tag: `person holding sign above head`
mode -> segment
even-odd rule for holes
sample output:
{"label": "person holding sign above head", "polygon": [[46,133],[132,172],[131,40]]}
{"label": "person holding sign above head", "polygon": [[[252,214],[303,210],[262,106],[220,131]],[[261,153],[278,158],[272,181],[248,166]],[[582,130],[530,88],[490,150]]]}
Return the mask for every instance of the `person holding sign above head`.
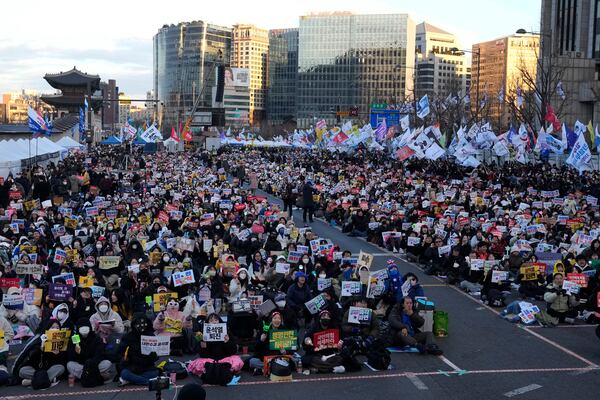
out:
{"label": "person holding sign above head", "polygon": [[89,320],[84,317],[76,321],[75,330],[72,336],[67,350],[68,356],[67,368],[69,374],[82,381],[82,386],[87,387],[91,387],[100,385],[106,380],[110,379],[112,363],[105,358],[105,345],[100,337],[93,332]]}
{"label": "person holding sign above head", "polygon": [[192,327],[192,318],[186,315],[179,310],[179,302],[175,299],[170,299],[164,311],[159,312],[153,323],[153,328],[156,336],[169,336],[171,339],[171,354],[181,356],[185,345],[188,341],[184,334],[190,334]]}
{"label": "person holding sign above head", "polygon": [[553,282],[547,286],[544,296],[544,300],[547,304],[547,312],[550,316],[558,319],[558,322],[563,322],[574,323],[574,318],[577,317],[577,311],[575,307],[579,304],[575,296],[570,292],[563,288],[564,280],[564,276],[560,273],[555,273],[553,276]]}
{"label": "person holding sign above head", "polygon": [[389,322],[393,332],[393,342],[401,346],[407,346],[416,347],[421,354],[427,353],[435,355],[439,355],[443,354],[437,345],[433,342],[433,336],[431,332],[421,332],[419,329],[423,327],[425,321],[414,308],[414,301],[409,297],[404,297],[400,302],[393,307],[388,317]]}
{"label": "person holding sign above head", "polygon": [[[51,335],[61,331],[61,325],[57,319],[51,318],[43,328],[43,333],[39,338],[33,339],[37,342],[39,339],[39,345],[31,346],[28,349],[29,353],[24,363],[17,372],[22,381],[22,386],[31,386],[35,389],[43,389],[58,384],[58,378],[65,373],[66,357],[66,352],[60,347],[64,344],[60,342],[54,342]],[[70,334],[70,329],[65,332]]]}
{"label": "person holding sign above head", "polygon": [[141,344],[142,335],[147,336],[152,336],[151,326],[146,316],[142,313],[136,313],[133,317],[131,325],[132,329],[122,339],[119,349],[119,358],[121,361],[119,367],[119,383],[121,387],[130,383],[138,385],[148,385],[148,380],[157,377],[159,372],[154,363],[159,359],[155,351],[148,354],[143,354]]}
{"label": "person holding sign above head", "polygon": [[188,371],[199,376],[203,375],[206,371],[206,364],[210,363],[225,364],[229,364],[231,373],[235,375],[239,374],[244,364],[240,357],[236,355],[237,349],[236,343],[228,336],[226,326],[218,315],[214,313],[209,315],[204,324],[200,343],[199,354],[200,357],[190,362],[188,366]]}

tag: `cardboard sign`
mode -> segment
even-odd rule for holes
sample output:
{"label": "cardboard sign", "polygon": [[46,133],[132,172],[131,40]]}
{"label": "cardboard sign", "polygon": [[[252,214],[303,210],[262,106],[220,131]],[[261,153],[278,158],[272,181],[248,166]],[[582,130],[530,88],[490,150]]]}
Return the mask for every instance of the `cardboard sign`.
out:
{"label": "cardboard sign", "polygon": [[174,292],[172,293],[159,293],[153,294],[153,308],[155,312],[159,312],[164,310],[165,309],[168,302],[171,298],[177,299],[178,298],[178,294]]}
{"label": "cardboard sign", "polygon": [[43,293],[43,289],[31,288],[23,288],[22,293],[24,297],[25,303],[31,305],[35,305],[40,306]]}
{"label": "cardboard sign", "polygon": [[116,268],[119,266],[120,260],[120,256],[99,256],[98,259],[99,268],[105,270]]}
{"label": "cardboard sign", "polygon": [[587,288],[588,284],[588,278],[585,274],[581,273],[567,273],[567,275],[566,279],[577,284],[578,285],[583,288]]}
{"label": "cardboard sign", "polygon": [[167,317],[164,322],[165,326],[165,331],[171,333],[178,334],[182,332],[183,325],[182,321],[178,319],[174,319]]}
{"label": "cardboard sign", "polygon": [[508,279],[508,271],[502,271],[494,270],[493,272],[492,270],[492,275],[491,282],[494,283],[498,283],[509,280]]}
{"label": "cardboard sign", "polygon": [[178,272],[174,272],[172,275],[173,283],[175,287],[178,287],[186,284],[190,284],[195,283],[195,279],[194,277],[193,270],[185,270],[187,271]]}
{"label": "cardboard sign", "polygon": [[357,264],[359,267],[364,266],[370,268],[372,264],[374,257],[373,255],[362,251],[360,251]]}
{"label": "cardboard sign", "polygon": [[50,299],[56,301],[62,302],[67,301],[72,297],[72,293],[73,287],[70,285],[59,283],[49,283],[49,289],[48,294]]}
{"label": "cardboard sign", "polygon": [[356,295],[360,295],[362,290],[362,286],[361,282],[357,281],[342,281],[341,284],[341,297],[350,297]]}
{"label": "cardboard sign", "polygon": [[203,326],[203,341],[208,342],[223,342],[227,333],[227,323],[219,323],[213,324],[205,323]]}
{"label": "cardboard sign", "polygon": [[312,339],[315,351],[319,351],[324,349],[333,348],[337,348],[340,339],[340,333],[338,329],[329,329],[319,332],[315,332]]}
{"label": "cardboard sign", "polygon": [[368,308],[357,307],[351,306],[349,309],[348,319],[348,323],[358,324],[365,323],[370,323],[371,320],[372,310]]}
{"label": "cardboard sign", "polygon": [[34,264],[17,264],[15,267],[15,272],[19,275],[43,274],[43,267],[42,265]]}
{"label": "cardboard sign", "polygon": [[273,330],[269,332],[269,349],[272,350],[297,350],[297,332],[294,330]]}
{"label": "cardboard sign", "polygon": [[141,350],[141,354],[148,355],[154,352],[159,356],[168,356],[170,353],[170,344],[171,338],[168,336],[148,336],[142,335],[140,341]]}
{"label": "cardboard sign", "polygon": [[305,305],[308,310],[311,314],[316,314],[326,305],[326,301],[324,296],[321,294],[305,303]]}
{"label": "cardboard sign", "polygon": [[44,331],[46,336],[47,336],[47,340],[44,344],[43,352],[66,351],[70,337],[72,331],[62,328],[64,329],[53,329]]}

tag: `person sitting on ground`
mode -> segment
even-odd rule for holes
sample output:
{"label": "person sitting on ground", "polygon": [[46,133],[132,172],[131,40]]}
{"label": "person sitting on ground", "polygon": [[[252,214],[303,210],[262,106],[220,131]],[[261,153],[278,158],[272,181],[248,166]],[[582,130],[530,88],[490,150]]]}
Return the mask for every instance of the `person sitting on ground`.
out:
{"label": "person sitting on ground", "polygon": [[337,343],[332,343],[322,348],[316,347],[316,335],[328,330],[328,334],[332,334],[332,331],[337,331],[339,338],[339,327],[328,311],[324,310],[319,315],[311,324],[308,328],[306,334],[303,344],[305,354],[302,358],[303,368],[315,368],[318,372],[331,373],[345,373],[342,357],[338,353],[343,343],[340,339]]}
{"label": "person sitting on ground", "polygon": [[574,318],[578,315],[576,308],[578,302],[575,296],[569,293],[563,288],[564,276],[559,273],[553,274],[553,282],[547,286],[546,292],[544,295],[544,300],[547,304],[547,311],[550,316],[557,318],[559,322],[574,323]]}
{"label": "person sitting on ground", "polygon": [[146,316],[142,313],[135,313],[131,324],[132,330],[123,337],[119,351],[120,361],[121,359],[119,385],[122,386],[129,384],[142,385],[148,385],[149,380],[158,376],[159,370],[155,367],[155,363],[158,359],[156,352],[152,352],[148,355],[142,354],[141,343],[141,335],[153,336],[150,324]]}
{"label": "person sitting on ground", "polygon": [[416,347],[421,354],[427,353],[435,355],[439,355],[444,354],[433,341],[433,336],[431,332],[421,332],[420,330],[423,326],[425,321],[418,313],[415,309],[413,300],[409,297],[404,297],[401,302],[395,305],[389,315],[388,320],[394,333],[393,339],[395,343],[401,346],[407,346]]}
{"label": "person sitting on ground", "polygon": [[[110,380],[112,363],[104,357],[105,346],[101,338],[92,331],[89,319],[83,317],[76,321],[75,328],[76,330],[72,336],[79,335],[79,342],[75,344],[72,339],[67,350],[68,354],[67,371],[77,379],[81,379],[85,369],[89,371],[96,370],[101,376],[102,380]],[[88,387],[89,383],[84,385]]]}

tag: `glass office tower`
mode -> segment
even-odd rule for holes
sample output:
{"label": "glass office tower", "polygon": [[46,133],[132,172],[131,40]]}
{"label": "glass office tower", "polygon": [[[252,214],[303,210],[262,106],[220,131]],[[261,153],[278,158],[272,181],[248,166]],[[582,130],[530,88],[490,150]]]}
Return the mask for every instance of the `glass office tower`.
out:
{"label": "glass office tower", "polygon": [[357,107],[359,119],[368,120],[369,105],[373,103],[399,103],[413,96],[415,48],[415,24],[407,14],[356,15],[348,13],[330,13],[305,16],[300,17],[298,63],[298,83],[296,93],[297,121],[299,127],[308,127],[323,118],[330,123],[336,123],[336,113],[343,113]]}
{"label": "glass office tower", "polygon": [[[155,96],[159,101],[159,111],[162,117],[161,125],[163,132],[170,132],[171,127],[178,129],[179,123],[183,124],[191,111],[195,98],[202,93],[202,100],[198,107],[211,107],[212,101],[212,88],[216,83],[215,63],[229,63],[230,55],[232,29],[207,23],[202,21],[193,21],[180,23],[176,25],[164,25],[153,38],[153,65],[154,87]],[[204,84],[206,87],[202,92]]]}
{"label": "glass office tower", "polygon": [[269,31],[268,76],[269,89],[267,107],[267,119],[272,124],[282,124],[295,120],[296,116],[296,87],[298,75],[298,28],[292,29],[277,29]]}

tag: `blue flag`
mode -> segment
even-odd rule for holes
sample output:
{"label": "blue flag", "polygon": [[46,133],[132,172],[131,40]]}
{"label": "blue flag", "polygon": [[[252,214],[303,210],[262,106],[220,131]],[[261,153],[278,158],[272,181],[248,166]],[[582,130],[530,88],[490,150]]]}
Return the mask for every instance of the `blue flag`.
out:
{"label": "blue flag", "polygon": [[424,95],[419,101],[417,104],[417,115],[420,119],[424,119],[430,112],[429,102],[428,97],[427,95]]}
{"label": "blue flag", "polygon": [[567,137],[567,141],[568,145],[567,147],[568,149],[572,149],[578,138],[578,135],[572,130],[565,125]]}
{"label": "blue flag", "polygon": [[80,107],[79,110],[79,133],[81,134],[85,132],[85,118],[84,111],[82,107]]}

